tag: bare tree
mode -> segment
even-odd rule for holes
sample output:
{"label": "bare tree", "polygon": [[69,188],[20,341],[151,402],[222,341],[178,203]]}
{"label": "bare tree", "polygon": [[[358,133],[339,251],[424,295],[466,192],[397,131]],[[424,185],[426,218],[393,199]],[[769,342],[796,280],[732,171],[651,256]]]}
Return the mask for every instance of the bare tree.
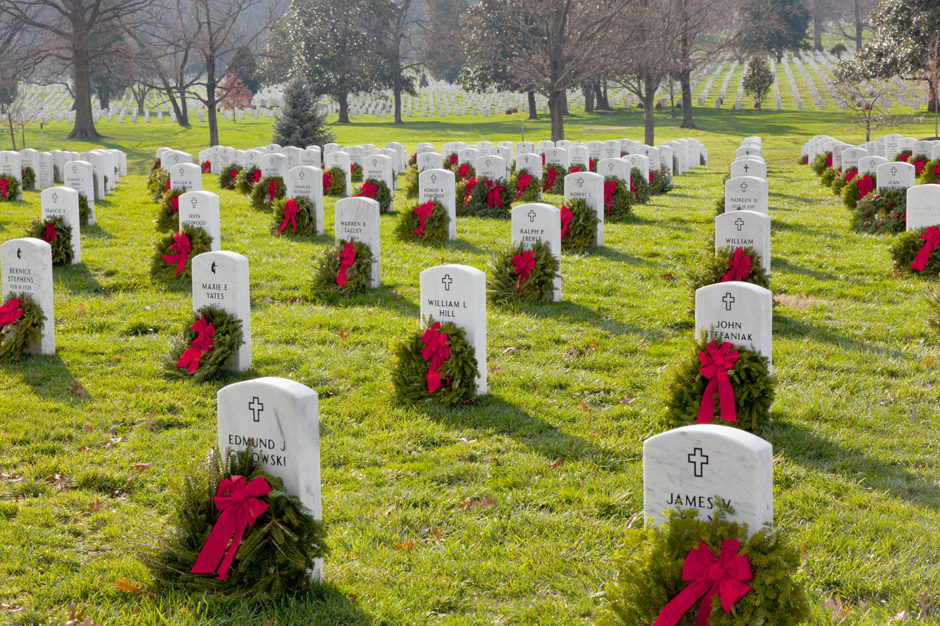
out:
{"label": "bare tree", "polygon": [[[147,8],[152,0],[0,0],[0,13],[26,29],[41,33],[48,37],[50,44],[42,49],[41,58],[51,57],[71,69],[75,101],[75,120],[73,128],[68,137],[72,139],[96,139],[100,137],[94,125],[91,100],[92,92],[90,65],[94,59],[108,54],[121,35],[120,22]],[[93,32],[100,36],[92,37]]]}
{"label": "bare tree", "polygon": [[419,67],[418,49],[415,43],[416,30],[424,25],[416,14],[411,0],[390,0],[387,10],[389,17],[388,29],[386,33],[385,60],[386,69],[393,94],[394,108],[394,124],[403,124],[401,112],[401,97],[403,93],[415,93],[414,81],[406,72]]}
{"label": "bare tree", "polygon": [[895,121],[886,108],[886,98],[892,91],[890,83],[886,80],[877,78],[865,79],[856,66],[850,63],[843,63],[835,70],[833,84],[836,89],[838,103],[850,112],[855,121],[855,125],[865,129],[866,137],[866,142],[871,141],[871,132],[877,128],[892,125]]}

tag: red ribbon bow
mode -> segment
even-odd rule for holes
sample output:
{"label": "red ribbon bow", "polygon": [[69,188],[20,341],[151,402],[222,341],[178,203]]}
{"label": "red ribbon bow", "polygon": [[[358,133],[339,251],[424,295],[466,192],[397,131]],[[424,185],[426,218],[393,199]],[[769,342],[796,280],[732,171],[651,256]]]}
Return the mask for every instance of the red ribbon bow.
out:
{"label": "red ribbon bow", "polygon": [[449,164],[452,166],[456,164],[458,160],[458,159],[457,155],[453,154],[449,156]]}
{"label": "red ribbon bow", "polygon": [[597,160],[593,160],[589,159],[589,170],[593,172],[596,172]]}
{"label": "red ribbon bow", "polygon": [[[904,162],[908,162],[909,161],[910,155],[902,152],[899,156],[900,161]],[[831,165],[831,156],[830,158],[830,167]]]}
{"label": "red ribbon bow", "polygon": [[[936,176],[940,177],[940,163],[939,163],[933,167],[933,172]],[[940,178],[938,178],[935,182],[936,184],[940,184]]]}
{"label": "red ribbon bow", "polygon": [[51,243],[57,239],[58,235],[57,230],[54,224],[48,221],[45,225],[45,231],[43,236],[43,240],[49,243]]}
{"label": "red ribbon bow", "polygon": [[748,558],[743,554],[738,554],[739,539],[728,539],[723,541],[720,553],[717,557],[712,549],[700,540],[697,548],[690,549],[683,566],[682,579],[691,583],[666,605],[660,613],[654,626],[673,626],[678,623],[686,612],[702,597],[696,617],[696,626],[708,626],[714,596],[719,595],[724,612],[729,614],[734,604],[750,591],[750,587],[744,582],[752,580],[753,576]]}
{"label": "red ribbon bow", "polygon": [[0,179],[0,194],[2,194],[2,197],[7,198],[9,190],[8,189],[9,181],[5,179]]}
{"label": "red ribbon bow", "polygon": [[635,187],[632,175],[632,171],[631,173],[630,182],[630,189],[633,199],[637,199],[637,191]]}
{"label": "red ribbon bow", "polygon": [[215,329],[213,325],[206,320],[204,315],[190,327],[197,332],[197,337],[192,341],[190,347],[181,356],[176,365],[177,367],[186,368],[188,373],[192,374],[198,369],[200,359],[214,347],[214,339]]}
{"label": "red ribbon bow", "polygon": [[20,302],[19,298],[13,298],[0,307],[0,329],[7,325],[15,323],[24,313],[23,309],[19,308]]}
{"label": "red ribbon bow", "polygon": [[857,182],[858,198],[861,199],[870,193],[874,188],[874,181],[870,175],[867,174],[860,177]]}
{"label": "red ribbon bow", "polygon": [[852,168],[845,172],[844,179],[848,182],[854,180],[858,174],[858,170],[856,168]]}
{"label": "red ribbon bow", "polygon": [[607,212],[609,215],[616,193],[616,181],[604,181],[604,205]]}
{"label": "red ribbon bow", "polygon": [[174,196],[170,198],[171,209],[173,213],[179,213],[179,196]]}
{"label": "red ribbon bow", "polygon": [[218,580],[224,580],[247,527],[252,525],[268,508],[268,504],[260,499],[270,493],[271,488],[264,478],[259,476],[249,483],[244,476],[233,475],[228,479],[223,479],[213,500],[215,506],[222,512],[200,552],[190,573],[203,574],[218,573]]}
{"label": "red ribbon bow", "polygon": [[926,161],[925,159],[914,159],[913,163],[915,167],[916,174],[921,175],[925,169]]}
{"label": "red ribbon bow", "polygon": [[535,267],[534,251],[528,250],[519,255],[513,255],[512,262],[515,271],[519,276],[517,285],[517,289],[521,290],[523,281],[528,280],[531,272]]}
{"label": "red ribbon bow", "polygon": [[237,179],[239,172],[238,170],[233,168],[234,169],[230,169],[229,173],[231,181],[235,181]]}
{"label": "red ribbon bow", "polygon": [[341,264],[337,276],[336,283],[341,286],[345,285],[347,281],[347,277],[346,273],[348,268],[352,266],[356,258],[356,254],[353,242],[349,242],[344,247],[339,256]]}
{"label": "red ribbon bow", "polygon": [[414,213],[419,217],[419,227],[414,232],[416,235],[421,236],[425,234],[425,226],[427,218],[430,217],[434,209],[434,201],[429,201],[414,208]]}
{"label": "red ribbon bow", "polygon": [[211,168],[211,164],[209,161],[205,161],[203,165],[202,172],[204,174],[206,174],[210,172]]}
{"label": "red ribbon bow", "polygon": [[174,243],[169,247],[178,253],[174,255],[164,255],[163,257],[166,262],[171,265],[177,262],[178,266],[176,272],[177,275],[181,274],[184,270],[191,248],[191,244],[187,235],[183,232],[179,232],[174,235]]}
{"label": "red ribbon bow", "polygon": [[284,218],[282,223],[278,229],[279,232],[283,231],[287,226],[289,222],[293,230],[296,234],[297,228],[296,217],[298,212],[299,206],[295,198],[291,198],[285,203],[284,212]]}
{"label": "red ribbon bow", "polygon": [[441,377],[439,371],[440,366],[450,358],[450,349],[447,343],[448,335],[440,331],[441,325],[436,322],[426,330],[422,338],[425,348],[422,349],[422,357],[430,364],[426,379],[428,388],[428,392],[432,394],[441,387]]}
{"label": "red ribbon bow", "polygon": [[931,225],[920,237],[925,242],[913,261],[912,269],[919,272],[923,272],[933,251],[940,243],[940,228]]}
{"label": "red ribbon bow", "polygon": [[515,200],[518,200],[528,188],[532,180],[531,176],[523,172],[519,176],[517,180],[517,193],[515,196]]}
{"label": "red ribbon bow", "polygon": [[324,193],[328,194],[330,190],[333,183],[332,176],[327,172],[323,172],[323,185]]}
{"label": "red ribbon bow", "polygon": [[569,169],[569,173],[576,173],[581,171],[580,166],[576,165],[574,165]]}
{"label": "red ribbon bow", "polygon": [[171,185],[170,180],[167,180],[166,186],[166,190],[169,191],[171,189]]}
{"label": "red ribbon bow", "polygon": [[719,282],[736,281],[743,281],[747,279],[749,275],[752,262],[751,257],[747,256],[742,248],[736,248],[729,262],[729,268]]}
{"label": "red ribbon bow", "polygon": [[[552,167],[549,167],[546,176],[546,180],[543,186],[543,191],[550,191],[554,186],[558,173],[556,169]],[[544,160],[544,154],[543,157]]]}
{"label": "red ribbon bow", "polygon": [[470,168],[469,164],[465,163],[458,168],[458,175],[462,178],[469,178]]}
{"label": "red ribbon bow", "polygon": [[278,188],[278,180],[272,180],[268,185],[268,201],[272,202],[275,200]]}
{"label": "red ribbon bow", "polygon": [[827,157],[827,167],[831,168],[833,164],[833,157],[830,153]]}
{"label": "red ribbon bow", "polygon": [[471,195],[477,184],[478,180],[474,178],[470,178],[466,180],[465,188],[465,192],[464,205],[468,202]]}
{"label": "red ribbon bow", "polygon": [[374,198],[377,193],[378,187],[376,183],[369,182],[365,182],[362,186],[360,191],[356,197],[363,196],[370,198]]}
{"label": "red ribbon bow", "polygon": [[570,225],[573,219],[573,211],[568,207],[563,205],[560,210],[561,224],[561,239],[564,239],[570,227]]}
{"label": "red ribbon bow", "polygon": [[734,393],[728,373],[733,367],[739,355],[730,342],[723,342],[719,348],[716,342],[711,342],[706,347],[706,352],[700,352],[698,356],[703,366],[699,371],[709,381],[704,391],[697,420],[698,423],[712,423],[714,416],[714,394],[718,392],[720,404],[720,418],[726,421],[736,422],[736,412],[734,400]]}
{"label": "red ribbon bow", "polygon": [[252,183],[256,183],[259,182],[262,176],[262,171],[259,169],[255,169],[252,173],[251,177],[250,178]]}
{"label": "red ribbon bow", "polygon": [[497,185],[492,181],[487,181],[486,185],[489,189],[487,196],[487,205],[490,210],[496,207],[502,207],[504,206],[501,199],[501,194],[503,189],[503,185]]}

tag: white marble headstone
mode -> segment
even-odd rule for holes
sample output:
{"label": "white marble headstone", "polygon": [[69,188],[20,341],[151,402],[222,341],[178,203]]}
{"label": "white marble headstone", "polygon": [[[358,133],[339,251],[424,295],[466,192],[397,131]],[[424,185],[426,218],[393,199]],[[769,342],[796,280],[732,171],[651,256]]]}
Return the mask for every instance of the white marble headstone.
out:
{"label": "white marble headstone", "polygon": [[[560,209],[551,205],[541,203],[520,204],[512,209],[511,218],[512,245],[517,246],[521,243],[527,249],[531,249],[532,245],[540,241],[545,242],[549,247],[552,253],[561,265],[561,238]],[[560,273],[554,280],[553,300],[557,302],[562,299],[562,283]]]}
{"label": "white marble headstone", "polygon": [[590,209],[594,210],[598,219],[595,241],[596,246],[604,246],[604,193],[603,189],[604,177],[597,173],[585,172],[580,172],[566,175],[564,183],[564,196],[566,201],[570,199],[580,199],[585,201]]}
{"label": "white marble headstone", "polygon": [[752,176],[763,179],[767,178],[766,169],[766,163],[762,160],[751,157],[745,157],[734,160],[731,165],[730,178],[745,176]]}
{"label": "white marble headstone", "polygon": [[548,147],[543,150],[543,154],[545,158],[545,165],[558,165],[567,169],[570,167],[570,156],[568,150],[564,148],[552,147]]}
{"label": "white marble headstone", "polygon": [[178,189],[184,192],[189,191],[198,191],[202,190],[202,176],[200,166],[190,163],[181,163],[170,167],[169,171],[171,189]]}
{"label": "white marble headstone", "polygon": [[735,281],[730,281],[704,286],[695,291],[695,337],[697,341],[706,332],[708,342],[720,339],[757,353],[768,358],[770,371],[772,371],[772,293],[767,289],[750,283]]}
{"label": "white marble headstone", "polygon": [[52,187],[41,191],[41,210],[42,220],[58,217],[62,218],[66,226],[71,227],[71,245],[73,253],[72,264],[81,263],[81,239],[79,201],[79,195],[76,190],[66,187]]}
{"label": "white marble headstone", "polygon": [[908,187],[906,194],[906,231],[915,231],[933,226],[940,226],[940,185],[932,184],[924,184]]}
{"label": "white marble headstone", "polygon": [[715,218],[715,250],[751,247],[760,255],[762,268],[769,273],[771,266],[771,219],[767,215],[752,211],[736,211],[723,213]]}
{"label": "white marble headstone", "polygon": [[906,189],[915,185],[916,170],[913,164],[901,162],[889,162],[878,166],[876,176],[876,187],[879,189]]}
{"label": "white marble headstone", "polygon": [[649,175],[650,171],[649,166],[649,160],[645,155],[639,154],[628,154],[622,158],[629,163],[632,169],[636,169],[644,181],[649,181]]}
{"label": "white marble headstone", "polygon": [[381,261],[379,203],[373,199],[361,197],[339,199],[335,204],[335,237],[337,241],[356,241],[364,243],[369,247],[373,257],[372,274],[370,286],[374,288],[381,285]]}
{"label": "white marble headstone", "polygon": [[507,163],[501,156],[489,155],[477,158],[474,164],[474,168],[478,177],[487,178],[496,181],[505,181],[508,175],[508,168]]}
{"label": "white marble headstone", "polygon": [[279,153],[269,153],[264,155],[260,159],[260,167],[262,171],[262,177],[280,177],[282,180],[286,180],[287,174],[289,168],[288,159],[286,155]]}
{"label": "white marble headstone", "polygon": [[516,166],[516,171],[520,172],[524,171],[537,181],[541,182],[543,169],[542,164],[541,157],[533,153],[518,153],[515,160]]}
{"label": "white marble headstone", "polygon": [[768,184],[765,179],[752,176],[740,176],[733,178],[729,178],[725,183],[725,212],[745,210],[768,214]]}
{"label": "white marble headstone", "polygon": [[190,191],[179,195],[179,225],[181,229],[184,224],[203,229],[212,239],[210,251],[221,251],[220,200],[219,196],[214,193],[206,191]]}
{"label": "white marble headstone", "polygon": [[324,233],[323,182],[323,172],[319,167],[307,166],[298,166],[290,169],[287,174],[286,181],[286,198],[306,198],[313,204],[316,223],[316,234],[320,235]]}
{"label": "white marble headstone", "polygon": [[207,306],[213,306],[221,309],[233,316],[241,322],[244,343],[226,364],[226,370],[243,371],[250,369],[252,360],[251,308],[250,299],[249,263],[247,258],[242,255],[228,251],[209,251],[192,258],[192,276],[193,308],[194,312]]}
{"label": "white marble headstone", "polygon": [[615,158],[604,158],[599,161],[597,165],[597,173],[605,178],[612,177],[621,181],[625,184],[629,186],[630,182],[630,173],[631,167],[629,162],[621,158],[617,157]]}
{"label": "white marble headstone", "polygon": [[858,164],[859,175],[867,175],[875,177],[877,173],[877,168],[881,165],[889,162],[887,159],[881,156],[873,155],[860,158]]}
{"label": "white marble headstone", "polygon": [[842,151],[842,168],[844,172],[854,168],[859,169],[859,160],[864,157],[869,156],[869,154],[865,149],[851,147],[853,148],[848,148]]}
{"label": "white marble headstone", "polygon": [[64,186],[74,189],[81,195],[85,197],[89,208],[89,214],[88,225],[95,225],[94,179],[93,170],[91,163],[83,161],[69,161],[64,164],[63,169],[63,181]]}
{"label": "white marble headstone", "polygon": [[385,182],[391,192],[394,184],[393,175],[393,164],[391,158],[386,155],[374,154],[364,158],[362,163],[363,171],[363,180],[373,179],[379,181]]}
{"label": "white marble headstone", "polygon": [[426,152],[418,153],[416,157],[417,168],[419,172],[422,172],[429,169],[443,169],[443,155],[433,152]]}
{"label": "white marble headstone", "polygon": [[22,199],[22,157],[18,152],[12,151],[0,151],[0,174],[6,175],[15,179],[20,185],[20,190],[17,199]]}
{"label": "white marble headstone", "polygon": [[419,172],[419,203],[425,203],[431,201],[438,201],[446,210],[449,218],[448,229],[448,240],[456,240],[456,214],[455,175],[452,171],[443,169],[427,169]]}
{"label": "white marble headstone", "polygon": [[52,249],[50,244],[40,239],[28,237],[9,240],[0,245],[0,272],[2,272],[2,301],[4,302],[13,294],[24,294],[30,296],[42,310],[46,318],[42,330],[42,337],[28,350],[33,354],[51,355],[55,353],[55,323],[53,291]]}
{"label": "white marble headstone", "polygon": [[350,196],[352,191],[351,174],[351,163],[349,154],[343,151],[335,150],[337,151],[328,152],[325,157],[325,165],[327,170],[337,168],[343,171],[345,176],[345,196]]}

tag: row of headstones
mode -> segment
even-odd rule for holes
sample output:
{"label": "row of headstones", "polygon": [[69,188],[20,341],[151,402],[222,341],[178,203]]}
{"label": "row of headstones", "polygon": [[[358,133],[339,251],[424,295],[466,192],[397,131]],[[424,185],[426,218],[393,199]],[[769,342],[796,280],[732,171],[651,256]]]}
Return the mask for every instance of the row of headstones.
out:
{"label": "row of headstones", "polygon": [[25,149],[18,151],[0,151],[0,173],[14,178],[22,185],[22,174],[26,167],[30,167],[36,175],[36,189],[41,190],[51,187],[58,182],[68,183],[67,165],[72,162],[81,161],[87,163],[92,171],[92,184],[80,190],[91,204],[96,200],[102,200],[115,189],[121,177],[126,175],[126,154],[116,149],[96,149],[84,153],[56,150],[41,152],[31,149]]}
{"label": "row of headstones", "polygon": [[854,145],[843,142],[826,135],[818,135],[813,137],[801,147],[801,156],[807,157],[810,164],[819,155],[831,151],[833,155],[833,167],[845,169],[841,161],[843,151],[851,149],[858,149],[865,152],[860,156],[877,156],[891,161],[904,150],[910,150],[915,157],[919,156],[931,160],[940,159],[940,140],[919,140],[898,134],[890,134],[858,145]]}

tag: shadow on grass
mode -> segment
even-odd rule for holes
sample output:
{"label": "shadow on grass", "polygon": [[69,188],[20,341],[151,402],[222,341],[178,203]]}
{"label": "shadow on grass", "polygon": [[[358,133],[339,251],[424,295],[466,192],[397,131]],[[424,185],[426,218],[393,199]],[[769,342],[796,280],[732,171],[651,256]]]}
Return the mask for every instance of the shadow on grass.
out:
{"label": "shadow on grass", "polygon": [[99,222],[98,224],[82,226],[81,230],[81,235],[98,239],[113,239],[113,235],[101,227]]}
{"label": "shadow on grass", "polygon": [[83,292],[108,293],[109,290],[102,285],[91,273],[87,266],[83,263],[73,265],[57,266],[54,270],[54,282],[63,286],[72,292]]}
{"label": "shadow on grass", "polygon": [[29,355],[18,361],[3,363],[1,367],[9,373],[20,377],[23,383],[30,387],[35,395],[46,399],[61,402],[72,400],[90,401],[94,399],[87,390],[76,386],[79,382],[57,353],[52,355]]}
{"label": "shadow on grass", "polygon": [[418,406],[429,418],[453,427],[465,429],[470,428],[511,438],[549,460],[583,461],[592,463],[607,471],[616,472],[624,469],[624,455],[597,445],[580,437],[563,432],[556,426],[529,414],[515,405],[496,395],[489,394],[479,398],[477,403],[451,408],[437,406]]}
{"label": "shadow on grass", "polygon": [[774,410],[774,421],[766,426],[761,434],[773,444],[775,452],[780,453],[795,463],[810,468],[841,475],[851,482],[860,484],[864,481],[864,486],[935,509],[940,509],[940,487],[892,464],[888,464],[868,456],[856,449],[844,449],[803,426],[793,423],[786,412]]}
{"label": "shadow on grass", "polygon": [[830,273],[794,265],[785,259],[777,256],[772,256],[772,268],[776,273],[781,271],[805,276],[812,277],[821,281],[827,280],[832,281],[838,281],[840,278]]}
{"label": "shadow on grass", "polygon": [[548,318],[567,323],[584,324],[589,324],[599,330],[622,336],[633,335],[638,335],[650,340],[662,340],[668,337],[662,330],[642,328],[615,319],[607,318],[596,311],[585,306],[566,300],[560,302],[535,305],[521,306],[514,310],[510,305],[505,309],[527,313],[537,317]]}
{"label": "shadow on grass", "polygon": [[314,304],[342,308],[365,306],[382,307],[395,311],[405,316],[418,317],[420,310],[419,306],[413,302],[397,294],[397,284],[386,283],[374,289],[369,289],[362,293],[345,296],[330,293],[314,294],[308,297],[308,301]]}
{"label": "shadow on grass", "polygon": [[906,354],[899,351],[878,346],[841,335],[826,327],[813,325],[790,318],[775,309],[773,316],[773,335],[788,339],[811,339],[828,343],[843,349],[863,353],[872,353],[908,361],[912,359]]}
{"label": "shadow on grass", "polygon": [[805,225],[786,222],[777,220],[773,224],[773,231],[779,231],[783,230],[790,231],[797,231],[808,236],[819,236],[819,237],[831,235],[831,231],[826,231],[807,228]]}
{"label": "shadow on grass", "polygon": [[441,251],[450,251],[454,250],[478,254],[487,254],[487,251],[468,241],[459,238],[453,241],[433,241],[415,240],[409,241],[404,245],[414,245],[425,249]]}

